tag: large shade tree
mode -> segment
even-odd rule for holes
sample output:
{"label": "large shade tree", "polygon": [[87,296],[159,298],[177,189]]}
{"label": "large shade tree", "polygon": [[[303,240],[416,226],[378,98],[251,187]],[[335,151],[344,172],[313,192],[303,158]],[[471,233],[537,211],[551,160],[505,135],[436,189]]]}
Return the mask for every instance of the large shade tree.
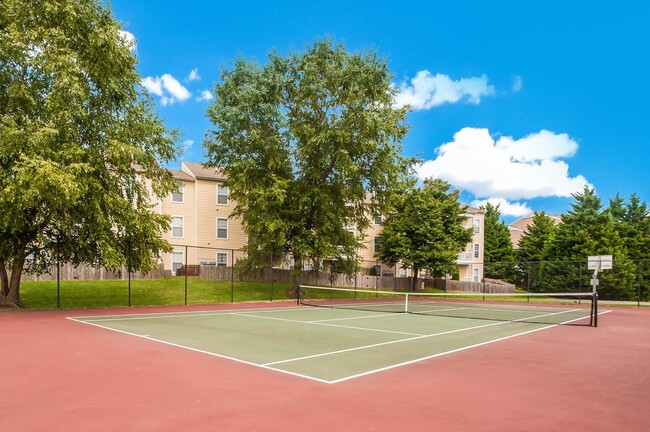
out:
{"label": "large shade tree", "polygon": [[[415,161],[402,156],[402,140],[408,131],[404,121],[408,109],[394,106],[395,89],[386,61],[373,52],[350,52],[342,45],[325,39],[316,41],[303,51],[284,56],[272,52],[264,65],[239,58],[231,68],[223,71],[220,82],[214,87],[215,99],[208,109],[208,116],[215,127],[206,138],[208,164],[222,170],[226,174],[231,196],[237,202],[234,215],[241,218],[248,238],[246,246],[249,262],[260,256],[257,251],[293,254],[297,270],[309,259],[316,269],[324,261],[335,261],[341,271],[350,272],[356,267],[361,235],[369,225],[368,215],[376,216],[385,210],[388,195],[403,185]],[[294,276],[294,288],[300,283],[297,272]]]}
{"label": "large shade tree", "polygon": [[25,266],[34,271],[45,268],[55,260],[94,264],[114,268],[129,262],[132,269],[148,270],[155,265],[158,252],[170,247],[158,237],[160,230],[168,229],[169,219],[152,211],[153,198],[166,195],[174,186],[174,179],[160,165],[177,158],[176,135],[168,131],[154,112],[152,101],[142,90],[132,45],[107,5],[97,0],[3,0],[0,10],[0,210],[0,304],[20,307],[20,276]]}
{"label": "large shade tree", "polygon": [[411,291],[417,287],[417,277],[420,270],[426,270],[435,277],[454,272],[457,265],[458,255],[473,238],[473,229],[464,227],[465,216],[464,215],[465,207],[459,203],[459,190],[450,190],[450,184],[439,179],[425,181],[423,187],[416,187],[394,197],[393,206],[395,210],[387,215],[383,224],[379,256],[383,261],[393,263],[400,262],[402,266],[411,267],[413,271]]}

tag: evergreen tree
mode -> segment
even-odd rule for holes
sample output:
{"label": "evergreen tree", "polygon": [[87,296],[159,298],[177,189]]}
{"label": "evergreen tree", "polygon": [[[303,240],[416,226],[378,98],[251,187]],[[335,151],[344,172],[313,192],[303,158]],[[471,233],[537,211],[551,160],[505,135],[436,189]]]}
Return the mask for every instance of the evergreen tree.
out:
{"label": "evergreen tree", "polygon": [[610,201],[610,206],[607,210],[614,220],[615,227],[624,244],[627,255],[629,259],[633,260],[633,265],[636,266],[637,278],[636,284],[640,292],[642,301],[650,298],[650,214],[646,202],[641,201],[638,195],[634,194],[630,197],[627,203],[617,194],[615,198]]}
{"label": "evergreen tree", "polygon": [[527,232],[523,234],[518,243],[520,249],[516,252],[519,263],[518,268],[521,276],[518,283],[534,291],[537,289],[539,275],[540,263],[545,259],[544,254],[545,246],[551,242],[557,228],[555,222],[543,211],[534,213],[533,222],[528,228]]}
{"label": "evergreen tree", "polygon": [[562,221],[544,252],[547,261],[542,268],[541,282],[545,291],[589,290],[592,272],[587,269],[586,262],[589,255],[612,255],[615,261],[614,269],[605,271],[599,275],[600,283],[599,291],[604,299],[633,299],[635,271],[630,262],[626,261],[627,256],[624,244],[615,227],[614,219],[610,211],[603,211],[601,201],[593,188],[585,187],[582,193],[573,194],[575,202],[571,204],[572,209],[562,216]]}
{"label": "evergreen tree", "polygon": [[514,251],[508,228],[505,223],[500,220],[501,212],[500,214],[499,205],[495,206],[490,203],[488,203],[480,208],[486,211],[485,218],[485,230],[484,234],[485,244],[484,258],[485,266],[485,277],[496,279],[511,280],[514,276]]}

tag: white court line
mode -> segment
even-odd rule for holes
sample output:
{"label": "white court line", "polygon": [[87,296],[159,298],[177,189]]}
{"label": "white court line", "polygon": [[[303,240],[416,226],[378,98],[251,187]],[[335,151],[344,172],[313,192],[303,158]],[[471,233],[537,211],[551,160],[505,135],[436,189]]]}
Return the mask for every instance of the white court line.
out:
{"label": "white court line", "polygon": [[[430,334],[421,335],[414,337],[379,343],[357,347],[334,351],[289,359],[266,363],[263,365],[271,365],[291,362],[314,358],[322,357],[347,352],[362,350],[380,346],[405,342],[426,338],[439,336],[466,331],[482,328],[507,324],[524,320],[524,318],[518,320],[506,321],[470,327]],[[532,317],[525,318],[526,320],[533,319],[570,312],[580,309],[574,309],[565,311],[540,315]],[[583,319],[586,317],[581,317],[579,319]],[[553,327],[558,324],[552,324]]]}
{"label": "white court line", "polygon": [[[281,369],[270,367],[269,364],[259,364],[224,355],[198,349],[154,338],[147,335],[141,335],[104,326],[73,317],[66,317],[70,320],[108,330],[141,338],[188,350],[253,366],[311,380],[327,384],[334,384],[356,378],[410,364],[476,347],[481,346],[511,338],[554,327],[587,318],[585,317],[575,319],[533,330],[485,342],[478,344],[428,356],[389,366],[334,380],[326,380]],[[277,308],[277,310],[303,310],[300,308]],[[611,310],[599,311],[599,315],[611,312]],[[494,325],[501,324],[506,324],[510,322],[506,322],[494,323]],[[254,312],[257,309],[247,309]]]}
{"label": "white court line", "polygon": [[323,383],[329,384],[332,382],[314,377],[288,371],[267,366],[263,364],[259,364],[236,358],[220,354],[174,343],[159,339],[154,338],[147,335],[142,335],[96,324],[92,322],[81,320],[71,317],[67,317],[67,319],[81,323],[120,333],[145,339],[161,343],[167,345],[192,351],[241,363],[266,369],[316,381]]}
{"label": "white court line", "polygon": [[281,318],[271,317],[267,317],[247,314],[237,313],[232,313],[232,315],[244,316],[247,317],[261,319],[271,320],[287,322],[303,324],[308,324],[324,326],[342,328],[361,330],[377,332],[397,334],[407,335],[414,336],[423,336],[422,334],[387,330],[352,326],[348,326],[332,324],[310,321],[294,320]]}
{"label": "white court line", "polygon": [[272,362],[266,363],[264,364],[265,366],[291,362],[314,358],[332,355],[371,348],[398,343],[406,342],[420,339],[449,334],[481,328],[504,324],[506,322],[500,322],[498,323],[494,323],[471,327],[447,331],[438,333],[421,335],[415,337],[379,343],[334,351],[300,357]]}

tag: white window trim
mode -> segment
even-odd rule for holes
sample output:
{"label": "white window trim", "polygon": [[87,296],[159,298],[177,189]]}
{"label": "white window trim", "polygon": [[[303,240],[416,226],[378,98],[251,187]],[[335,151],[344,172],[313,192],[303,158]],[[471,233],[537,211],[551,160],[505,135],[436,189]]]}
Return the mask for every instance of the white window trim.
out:
{"label": "white window trim", "polygon": [[474,243],[474,251],[473,256],[475,259],[479,259],[480,257],[480,244],[476,243],[475,245]]}
{"label": "white window trim", "polygon": [[171,264],[170,269],[171,267],[172,274],[175,274],[174,265],[174,263],[179,261],[174,261],[174,255],[180,254],[181,258],[180,262],[181,266],[185,265],[185,253],[182,251],[172,251],[171,256]]}
{"label": "white window trim", "polygon": [[[184,238],[184,216],[174,215],[172,215],[171,235],[172,238]],[[181,220],[181,225],[182,235],[180,236],[175,236],[174,233],[174,218],[180,218]]]}
{"label": "white window trim", "polygon": [[375,236],[373,242],[373,253],[379,253],[378,246],[380,247],[381,243],[381,240],[382,236]]}
{"label": "white window trim", "polygon": [[[225,206],[229,205],[229,188],[228,188],[221,183],[217,183],[216,186],[216,204],[220,206]],[[219,195],[220,197],[219,191],[219,187],[221,186],[227,188],[226,201],[226,203],[219,203]]]}
{"label": "white window trim", "polygon": [[[216,231],[215,235],[217,240],[228,240],[229,238],[229,219],[225,218],[217,218],[216,221]],[[226,236],[225,238],[219,237],[219,220],[225,220],[226,222]]]}
{"label": "white window trim", "polygon": [[218,267],[221,266],[219,260],[219,255],[225,255],[226,259],[225,263],[225,267],[228,267],[229,263],[229,257],[227,252],[217,252],[216,255],[216,261],[215,265]]}
{"label": "white window trim", "polygon": [[[184,203],[184,185],[182,185],[179,189],[178,191],[174,192],[172,192],[171,197],[171,202],[174,203],[180,203],[180,204]],[[174,200],[174,193],[176,193],[176,192],[180,192],[181,196],[181,200],[179,201]]]}
{"label": "white window trim", "polygon": [[474,234],[479,234],[480,232],[480,219],[478,218],[474,218],[473,220]]}

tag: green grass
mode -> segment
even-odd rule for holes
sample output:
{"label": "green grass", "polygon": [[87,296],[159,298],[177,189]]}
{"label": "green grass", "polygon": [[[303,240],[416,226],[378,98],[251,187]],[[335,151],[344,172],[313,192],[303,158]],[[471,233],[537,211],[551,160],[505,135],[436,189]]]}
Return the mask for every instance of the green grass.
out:
{"label": "green grass", "polygon": [[[291,288],[289,284],[254,282],[237,282],[204,280],[197,277],[189,277],[187,281],[187,304],[203,304],[254,301],[263,301],[288,299],[287,292]],[[60,308],[120,307],[129,305],[129,295],[128,280],[112,280],[96,281],[60,281]],[[178,305],[185,304],[185,277],[168,277],[164,279],[148,280],[131,280],[131,306]],[[21,299],[29,309],[52,309],[57,307],[57,281],[29,281],[21,283]]]}

